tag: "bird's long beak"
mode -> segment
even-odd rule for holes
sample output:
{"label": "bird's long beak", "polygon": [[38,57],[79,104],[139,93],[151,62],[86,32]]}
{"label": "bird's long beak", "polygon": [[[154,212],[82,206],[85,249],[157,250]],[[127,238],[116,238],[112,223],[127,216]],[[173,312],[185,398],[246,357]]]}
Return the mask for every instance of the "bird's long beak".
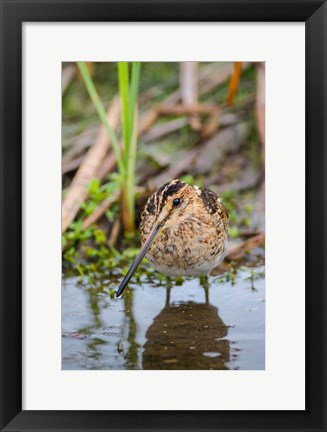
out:
{"label": "bird's long beak", "polygon": [[153,230],[146,241],[141,250],[135,259],[130,268],[128,272],[121,283],[120,287],[116,293],[117,298],[121,296],[129,281],[133,275],[137,268],[140,263],[146,254],[154,240],[158,234],[163,224],[159,223]]}

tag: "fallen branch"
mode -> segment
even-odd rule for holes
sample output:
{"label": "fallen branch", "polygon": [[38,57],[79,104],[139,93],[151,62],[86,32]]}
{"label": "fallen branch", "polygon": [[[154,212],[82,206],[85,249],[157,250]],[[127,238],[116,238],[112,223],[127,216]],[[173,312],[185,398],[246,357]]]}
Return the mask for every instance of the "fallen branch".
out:
{"label": "fallen branch", "polygon": [[116,245],[118,238],[121,226],[121,224],[119,218],[117,218],[113,224],[110,235],[108,241],[108,245],[109,247],[113,247]]}
{"label": "fallen branch", "polygon": [[259,139],[260,149],[260,168],[264,171],[265,147],[265,63],[259,63],[257,67],[257,82],[256,105],[256,122]]}
{"label": "fallen branch", "polygon": [[225,156],[227,152],[237,152],[240,146],[243,141],[246,130],[245,131],[245,124],[241,123],[225,129],[223,129],[209,139],[190,150],[185,151],[185,155],[180,156],[179,161],[161,172],[147,183],[150,190],[155,190],[167,181],[177,178],[185,172],[198,174],[210,171],[212,164],[217,165]]}
{"label": "fallen branch", "polygon": [[85,157],[85,155],[82,155],[78,157],[63,164],[62,167],[62,176],[71,171],[73,171],[75,170],[80,166],[82,162]]}
{"label": "fallen branch", "polygon": [[256,106],[256,110],[257,126],[260,143],[264,144],[265,140],[265,63],[260,63],[257,67],[257,89]]}
{"label": "fallen branch", "polygon": [[200,151],[198,148],[196,148],[189,151],[176,165],[168,167],[168,168],[153,178],[148,181],[148,188],[153,191],[157,190],[160,186],[166,182],[177,178],[185,171],[189,170],[190,167],[197,158]]}
{"label": "fallen branch", "polygon": [[[140,121],[138,125],[138,129],[137,134],[138,138],[144,134],[156,121],[159,115],[177,115],[175,114],[183,115],[195,113],[204,114],[209,114],[216,110],[217,106],[213,104],[204,104],[193,106],[176,105],[164,104],[159,104],[152,108],[146,113],[142,116]],[[112,171],[116,163],[116,157],[114,153],[110,152],[105,158],[98,172],[98,177],[102,180]]]}
{"label": "fallen branch", "polygon": [[[182,103],[185,105],[196,105],[198,102],[198,62],[180,62],[180,91]],[[194,131],[199,131],[201,128],[201,123],[200,118],[196,115],[191,115],[189,118],[189,123],[191,127]]]}
{"label": "fallen branch", "polygon": [[265,235],[264,233],[260,233],[250,238],[240,242],[240,243],[236,245],[231,247],[228,251],[225,257],[225,260],[228,261],[237,260],[243,257],[245,253],[249,251],[255,247],[262,246],[265,242]]}
{"label": "fallen branch", "polygon": [[201,132],[201,137],[202,139],[206,139],[213,135],[218,129],[220,124],[221,114],[221,109],[217,106],[216,108],[211,111],[211,113],[206,121],[203,125]]}
{"label": "fallen branch", "polygon": [[[110,142],[106,129],[101,125],[95,142],[88,151],[74,178],[62,203],[62,233],[66,230],[69,225],[74,219],[80,208],[81,203],[84,202],[88,194],[88,186],[92,178],[96,177],[102,162],[109,148]],[[120,103],[118,97],[115,97],[108,111],[108,119],[110,124],[113,129],[117,128],[119,123]]]}
{"label": "fallen branch", "polygon": [[115,154],[111,151],[105,158],[98,172],[97,178],[98,177],[100,181],[100,182],[104,181],[109,173],[113,171],[113,170],[116,165],[116,159],[117,161]]}
{"label": "fallen branch", "polygon": [[[97,130],[99,128],[93,128],[87,130],[80,134],[72,138],[71,139],[69,145],[70,149],[63,153],[62,160],[62,166],[70,162],[75,159],[82,154],[84,154],[88,148],[92,145],[96,136]],[[68,145],[65,146],[68,147]]]}
{"label": "fallen branch", "polygon": [[152,141],[158,140],[163,137],[177,131],[188,123],[187,119],[184,117],[180,118],[179,118],[159,124],[150,129],[143,137],[142,141],[145,143],[148,143]]}
{"label": "fallen branch", "polygon": [[83,229],[86,229],[93,224],[99,220],[102,216],[111,206],[114,202],[118,201],[120,195],[118,191],[117,191],[113,193],[108,197],[101,202],[98,207],[94,210],[92,214],[85,218],[83,222]]}
{"label": "fallen branch", "polygon": [[[218,187],[218,193],[220,194],[227,191],[233,191],[242,192],[250,189],[257,188],[263,180],[264,173],[260,170],[259,173],[251,178],[233,182],[227,183]],[[211,181],[212,183],[212,178]]]}
{"label": "fallen branch", "polygon": [[239,232],[239,237],[246,238],[252,238],[262,233],[260,232],[262,231],[255,230],[257,229],[252,229],[248,228],[250,229],[241,229]]}
{"label": "fallen branch", "polygon": [[178,104],[174,105],[165,104],[161,104],[157,105],[156,110],[159,115],[181,115],[204,114],[210,114],[217,109],[217,105],[206,103],[201,104],[191,105]]}
{"label": "fallen branch", "polygon": [[158,116],[158,112],[157,112],[156,108],[152,108],[143,115],[140,120],[138,125],[137,136],[138,138],[144,134],[157,120]]}

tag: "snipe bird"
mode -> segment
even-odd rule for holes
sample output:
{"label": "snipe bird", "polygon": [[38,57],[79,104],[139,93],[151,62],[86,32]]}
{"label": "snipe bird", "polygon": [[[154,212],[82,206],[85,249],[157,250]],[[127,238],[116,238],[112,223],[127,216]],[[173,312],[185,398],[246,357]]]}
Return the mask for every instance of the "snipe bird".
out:
{"label": "snipe bird", "polygon": [[227,250],[228,215],[218,195],[209,189],[189,185],[177,179],[165,184],[150,196],[142,211],[140,226],[142,248],[123,280],[115,296],[120,297],[139,264],[145,255],[156,270],[167,276],[193,276],[208,275],[222,260]]}

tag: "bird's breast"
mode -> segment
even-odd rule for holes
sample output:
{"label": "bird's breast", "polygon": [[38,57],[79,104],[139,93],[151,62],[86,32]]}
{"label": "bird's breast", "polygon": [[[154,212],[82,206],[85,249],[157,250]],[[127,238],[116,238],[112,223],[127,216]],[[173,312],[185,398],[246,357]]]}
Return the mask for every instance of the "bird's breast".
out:
{"label": "bird's breast", "polygon": [[217,234],[217,230],[214,226],[209,226],[199,223],[193,223],[189,224],[185,221],[182,223],[168,226],[164,228],[147,253],[147,257],[157,270],[164,274],[171,276],[181,276],[207,274],[220,263],[225,251],[225,243],[226,239],[222,242]]}

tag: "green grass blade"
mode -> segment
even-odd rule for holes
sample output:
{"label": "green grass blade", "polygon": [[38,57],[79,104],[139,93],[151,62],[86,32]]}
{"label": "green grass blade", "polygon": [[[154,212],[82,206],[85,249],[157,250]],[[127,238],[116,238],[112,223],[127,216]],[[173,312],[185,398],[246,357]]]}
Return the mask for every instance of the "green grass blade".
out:
{"label": "green grass blade", "polygon": [[119,90],[121,102],[122,124],[123,135],[124,149],[124,153],[125,167],[126,167],[128,159],[131,129],[130,107],[129,88],[129,79],[128,62],[118,62],[118,68]]}
{"label": "green grass blade", "polygon": [[114,131],[109,124],[106,112],[100,99],[88,70],[84,62],[76,62],[83,78],[86,88],[99,116],[100,120],[106,129],[109,137],[110,137],[113,149],[115,153],[120,174],[124,176],[125,170],[120,150],[117,137]]}
{"label": "green grass blade", "polygon": [[[134,113],[137,108],[137,102],[139,87],[141,64],[140,62],[133,62],[132,65],[131,81],[130,94],[130,119],[132,128],[138,126],[135,122],[135,115]],[[130,131],[130,135],[132,138],[133,130]]]}

